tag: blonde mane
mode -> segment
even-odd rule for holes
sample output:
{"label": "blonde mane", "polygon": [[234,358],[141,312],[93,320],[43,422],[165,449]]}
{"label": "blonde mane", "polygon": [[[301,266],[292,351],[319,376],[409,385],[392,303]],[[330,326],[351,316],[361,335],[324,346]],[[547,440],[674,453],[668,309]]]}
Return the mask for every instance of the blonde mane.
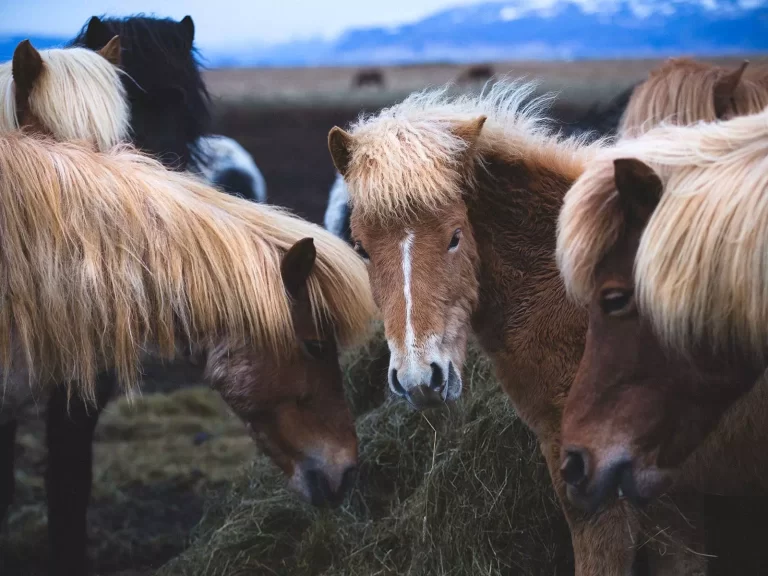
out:
{"label": "blonde mane", "polygon": [[281,359],[296,348],[290,303],[282,282],[280,267],[283,253],[300,238],[314,237],[318,257],[308,285],[314,315],[331,319],[341,345],[348,345],[365,334],[375,309],[364,264],[344,242],[319,227],[274,208],[222,194],[191,175],[168,171],[158,162],[124,147],[101,155],[81,145],[34,138],[16,133],[0,136],[0,364],[7,368],[20,349],[29,370],[38,370],[33,379],[77,382],[84,396],[92,399],[95,374],[106,367],[114,367],[125,390],[134,388],[142,357],[150,349],[172,358],[177,345],[202,346],[220,339],[249,342]]}
{"label": "blonde mane", "polygon": [[[619,133],[622,137],[637,137],[662,122],[680,125],[689,125],[699,121],[717,121],[714,95],[715,87],[718,81],[735,70],[682,58],[669,60],[649,74],[649,78],[635,88],[620,122]],[[768,105],[768,68],[750,65],[734,89],[732,101],[732,115],[737,116],[758,113]]]}
{"label": "blonde mane", "polygon": [[[96,52],[83,48],[39,50],[44,65],[43,71],[32,91],[29,102],[31,112],[56,139],[64,141],[85,140],[97,146],[98,150],[105,151],[119,143],[127,140],[129,135],[129,108],[119,69]],[[12,74],[12,61],[0,64],[0,131],[7,132],[18,129],[14,84]]]}
{"label": "blonde mane", "polygon": [[644,230],[635,262],[636,293],[639,306],[650,318],[664,344],[687,351],[702,337],[723,348],[736,342],[762,355],[768,343],[768,251],[768,124],[768,109],[758,114],[734,118],[728,121],[683,127],[663,125],[634,140],[626,140],[598,155],[568,193],[560,215],[557,245],[558,262],[570,294],[585,302],[591,293],[595,267],[618,238],[623,222],[614,183],[613,159],[636,157],[654,169],[665,185],[662,198]]}
{"label": "blonde mane", "polygon": [[[492,152],[533,164],[543,164],[559,173],[574,178],[580,173],[582,163],[602,142],[586,147],[584,137],[563,139],[553,132],[543,114],[555,96],[550,94],[532,98],[537,86],[533,83],[499,81],[479,95],[458,95],[450,93],[449,86],[412,94],[402,102],[373,116],[361,118],[350,128],[354,143],[351,147],[348,168],[345,175],[352,205],[365,217],[385,218],[406,216],[416,208],[435,209],[461,199],[467,179],[471,179],[469,151],[482,162],[482,155]],[[482,115],[488,117],[476,143],[470,143],[455,132],[459,125],[475,120]]]}

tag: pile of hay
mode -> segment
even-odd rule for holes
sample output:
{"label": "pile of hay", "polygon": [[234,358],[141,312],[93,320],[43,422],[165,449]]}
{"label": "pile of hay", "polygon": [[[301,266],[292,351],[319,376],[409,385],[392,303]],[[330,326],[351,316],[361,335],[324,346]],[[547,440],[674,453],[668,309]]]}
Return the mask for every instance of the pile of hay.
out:
{"label": "pile of hay", "polygon": [[516,416],[491,373],[488,363],[472,352],[465,368],[467,390],[457,406],[420,415],[401,402],[384,399],[386,360],[386,345],[380,335],[367,349],[346,360],[349,398],[357,413],[361,471],[357,487],[341,510],[320,511],[304,504],[286,490],[280,474],[263,458],[256,461],[226,499],[210,506],[187,551],[157,572],[162,576],[228,576],[274,574],[295,576],[399,574],[426,575],[564,574],[573,571],[569,536],[535,440]]}

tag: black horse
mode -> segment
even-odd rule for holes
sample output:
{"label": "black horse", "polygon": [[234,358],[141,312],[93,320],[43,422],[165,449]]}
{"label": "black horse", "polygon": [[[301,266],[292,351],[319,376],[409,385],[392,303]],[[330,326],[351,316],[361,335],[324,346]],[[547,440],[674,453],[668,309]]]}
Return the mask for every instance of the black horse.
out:
{"label": "black horse", "polygon": [[161,160],[166,166],[186,171],[193,161],[201,161],[198,143],[200,137],[209,134],[211,123],[210,97],[201,75],[198,54],[194,46],[194,23],[189,15],[179,21],[138,16],[124,18],[112,18],[92,17],[71,44],[97,50],[107,44],[115,35],[119,35],[122,49],[121,66],[125,72],[124,84],[130,102],[132,138],[136,146]]}

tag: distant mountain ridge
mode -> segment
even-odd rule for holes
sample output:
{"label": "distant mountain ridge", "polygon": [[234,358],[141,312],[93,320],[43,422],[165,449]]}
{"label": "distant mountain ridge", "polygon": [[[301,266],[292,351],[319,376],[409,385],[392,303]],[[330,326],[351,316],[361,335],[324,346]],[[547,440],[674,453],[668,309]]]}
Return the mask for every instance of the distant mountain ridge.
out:
{"label": "distant mountain ridge", "polygon": [[[202,54],[209,66],[283,66],[404,64],[426,62],[460,62],[506,60],[528,60],[659,57],[682,54],[702,56],[768,52],[768,0],[512,0],[504,2],[490,2],[447,9],[416,22],[389,28],[379,27],[349,30],[333,40],[296,41],[272,46],[256,44],[224,49],[203,46]],[[9,60],[19,39],[0,38],[0,59]],[[64,43],[68,39],[32,38],[33,44],[39,48]]]}

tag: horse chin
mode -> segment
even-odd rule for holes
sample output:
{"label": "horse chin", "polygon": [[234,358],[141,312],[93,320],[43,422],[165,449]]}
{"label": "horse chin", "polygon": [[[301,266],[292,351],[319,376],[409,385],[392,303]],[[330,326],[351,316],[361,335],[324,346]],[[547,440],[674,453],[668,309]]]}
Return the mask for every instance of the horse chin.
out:
{"label": "horse chin", "polygon": [[636,506],[642,506],[664,494],[670,487],[673,484],[675,475],[673,471],[669,469],[660,468],[655,465],[642,468],[628,469],[628,473],[623,476],[619,488],[619,496],[624,496]]}
{"label": "horse chin", "polygon": [[301,472],[300,467],[297,466],[288,481],[288,486],[290,490],[296,494],[303,500],[308,503],[312,503],[312,495],[305,475]]}

